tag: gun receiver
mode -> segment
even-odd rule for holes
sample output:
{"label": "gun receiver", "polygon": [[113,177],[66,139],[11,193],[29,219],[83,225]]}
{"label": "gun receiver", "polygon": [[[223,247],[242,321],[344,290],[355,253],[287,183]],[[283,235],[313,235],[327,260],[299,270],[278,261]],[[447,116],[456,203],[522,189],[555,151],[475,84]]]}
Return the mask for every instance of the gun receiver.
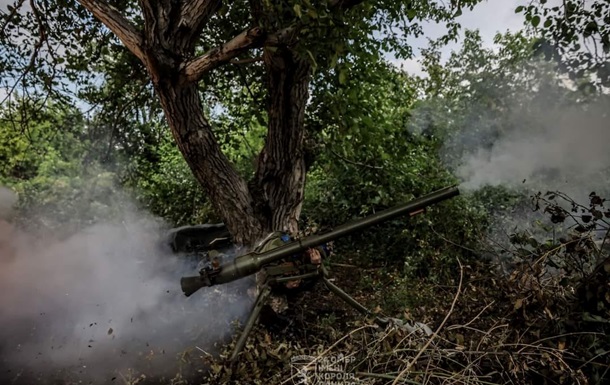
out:
{"label": "gun receiver", "polygon": [[181,287],[187,298],[201,288],[231,282],[256,273],[265,266],[290,256],[298,254],[306,250],[351,234],[406,214],[413,216],[422,212],[429,206],[459,195],[459,189],[455,186],[450,186],[413,200],[409,202],[342,225],[328,232],[309,236],[284,245],[263,253],[251,252],[237,257],[229,263],[215,267],[208,267],[201,270],[199,276],[185,277],[181,278]]}

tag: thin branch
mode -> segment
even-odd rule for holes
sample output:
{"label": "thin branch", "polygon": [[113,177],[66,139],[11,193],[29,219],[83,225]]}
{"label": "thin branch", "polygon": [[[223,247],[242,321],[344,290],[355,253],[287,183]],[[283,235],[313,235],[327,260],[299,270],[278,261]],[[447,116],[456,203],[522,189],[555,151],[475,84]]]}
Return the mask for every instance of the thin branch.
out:
{"label": "thin branch", "polygon": [[430,228],[434,234],[446,242],[452,245],[467,251],[471,252],[476,255],[479,255],[479,252],[475,250],[459,244],[447,238],[440,234],[435,230],[433,225],[430,225]]}
{"label": "thin branch", "polygon": [[[155,37],[156,33],[160,27],[159,24],[164,23],[164,22],[161,18],[157,18],[157,8],[162,6],[155,1],[154,3],[150,0],[138,0],[138,3],[142,12],[142,17],[144,22],[143,33],[142,31],[143,46],[152,44],[156,40]],[[159,14],[166,15],[169,10],[165,10],[166,11]]]}
{"label": "thin branch", "polygon": [[[307,364],[306,368],[311,367],[317,362],[321,360],[327,354],[336,346],[344,340],[358,332],[362,330],[369,329],[376,329],[379,327],[376,325],[364,325],[351,331],[342,337],[334,343],[329,347],[320,353],[311,361]],[[295,380],[296,373],[288,378],[280,383],[282,385]]]}
{"label": "thin branch", "polygon": [[354,161],[348,159],[338,154],[334,151],[331,148],[330,151],[333,155],[347,163],[357,166],[362,167],[374,169],[381,170],[384,168],[380,166],[374,166]]}
{"label": "thin branch", "polygon": [[146,62],[145,58],[146,56],[143,50],[143,38],[141,33],[115,8],[103,1],[99,0],[77,0],[81,5],[87,9],[101,22],[115,34],[132,53],[142,61]]}
{"label": "thin branch", "polygon": [[488,304],[471,320],[465,324],[463,325],[454,325],[447,328],[447,330],[452,330],[458,328],[466,328],[480,317],[487,309],[497,302],[495,301],[496,300],[492,301]]}
{"label": "thin branch", "polygon": [[18,0],[13,6],[13,8],[11,12],[7,16],[5,20],[5,22],[0,29],[0,36],[2,36],[5,34],[5,30],[7,26],[11,21],[14,16],[18,13],[20,9],[23,5],[25,1],[26,0]]}
{"label": "thin branch", "polygon": [[597,258],[598,260],[601,259],[606,242],[609,238],[610,234],[610,226],[606,231],[600,246],[599,247],[598,255]]}
{"label": "thin branch", "polygon": [[135,103],[139,98],[146,90],[146,85],[143,85],[133,98],[122,104],[118,111],[114,116],[112,120],[112,127],[110,135],[109,143],[104,159],[106,161],[110,158],[110,154],[112,150],[115,135],[118,130],[118,122],[120,118],[131,104]]}
{"label": "thin branch", "polygon": [[0,104],[4,104],[7,99],[14,91],[18,84],[22,82],[25,83],[25,78],[28,73],[33,70],[35,63],[40,51],[44,43],[47,38],[46,32],[41,19],[39,11],[36,5],[35,0],[30,0],[29,3],[37,23],[38,29],[39,37],[34,46],[34,48],[28,63],[11,88],[3,99]]}
{"label": "thin branch", "polygon": [[181,70],[181,74],[187,82],[197,82],[207,72],[223,64],[228,62],[240,54],[250,49],[258,47],[262,44],[264,33],[259,27],[254,27],[244,31],[228,42],[223,45],[212,50],[196,58],[185,63]]}
{"label": "thin branch", "polygon": [[460,279],[457,291],[450,308],[447,314],[439,326],[434,333],[428,340],[425,345],[421,348],[418,354],[408,363],[406,368],[400,372],[391,385],[396,385],[401,378],[409,371],[415,363],[428,347],[431,343],[438,335],[440,331],[444,326],[451,314],[452,314],[456,304],[461,292],[463,279],[463,267],[461,263],[458,258],[458,262],[460,266]]}
{"label": "thin branch", "polygon": [[[391,375],[387,374],[371,373],[367,372],[356,372],[355,375],[359,377],[364,377],[380,379],[392,380],[396,379],[396,376]],[[422,385],[425,383],[410,380],[406,379],[403,380],[403,384],[404,383],[416,385]]]}

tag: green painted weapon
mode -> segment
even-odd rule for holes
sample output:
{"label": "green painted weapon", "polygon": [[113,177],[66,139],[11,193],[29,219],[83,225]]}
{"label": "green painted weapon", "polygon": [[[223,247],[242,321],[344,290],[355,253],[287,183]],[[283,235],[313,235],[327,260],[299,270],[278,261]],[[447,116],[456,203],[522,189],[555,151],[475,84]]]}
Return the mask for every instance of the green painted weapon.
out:
{"label": "green painted weapon", "polygon": [[181,286],[185,296],[190,296],[202,287],[212,286],[231,282],[259,272],[263,267],[293,255],[297,255],[310,248],[325,244],[329,242],[403,215],[412,216],[422,212],[429,206],[451,198],[459,194],[457,187],[451,186],[437,191],[416,199],[408,203],[394,207],[352,222],[340,226],[326,233],[309,236],[284,245],[263,253],[251,252],[237,257],[232,261],[224,265],[216,266],[208,266],[200,271],[199,276],[181,278]]}
{"label": "green painted weapon", "polygon": [[[329,289],[357,310],[366,315],[372,315],[369,310],[327,279],[327,272],[323,265],[306,264],[296,267],[290,267],[274,266],[276,262],[294,255],[298,255],[311,248],[319,246],[370,227],[396,218],[403,215],[413,216],[423,212],[427,207],[459,195],[459,189],[455,186],[450,186],[400,205],[342,225],[325,233],[308,236],[264,252],[251,252],[237,257],[231,262],[221,265],[216,263],[208,264],[200,270],[198,276],[186,277],[181,278],[181,286],[185,296],[190,296],[201,288],[228,283],[254,274],[262,270],[266,273],[267,279],[260,291],[249,318],[231,356],[233,362],[245,344],[247,337],[270,293],[272,284],[295,280],[319,277]],[[388,323],[382,319],[376,319],[381,323]]]}

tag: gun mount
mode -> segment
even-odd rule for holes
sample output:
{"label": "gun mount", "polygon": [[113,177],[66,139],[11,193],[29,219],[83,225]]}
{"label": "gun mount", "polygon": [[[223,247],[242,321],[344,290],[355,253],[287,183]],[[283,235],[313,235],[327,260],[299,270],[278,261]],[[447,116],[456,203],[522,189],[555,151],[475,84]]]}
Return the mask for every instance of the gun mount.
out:
{"label": "gun mount", "polygon": [[[299,279],[313,278],[317,277],[322,279],[327,288],[360,312],[366,315],[372,315],[370,311],[327,279],[328,274],[326,268],[322,265],[316,265],[306,264],[297,268],[285,268],[273,265],[277,262],[308,250],[384,222],[406,215],[410,217],[424,212],[427,207],[459,195],[459,189],[455,186],[451,186],[436,191],[403,204],[342,225],[328,232],[309,236],[283,245],[265,252],[250,252],[237,257],[228,263],[222,264],[214,261],[205,265],[199,272],[199,276],[184,277],[180,280],[183,292],[187,297],[192,295],[201,288],[228,283],[254,274],[262,270],[266,273],[267,279],[260,291],[250,316],[230,358],[233,362],[245,344],[247,337],[260,313],[262,308],[270,294],[272,284]],[[387,320],[377,319],[380,324],[387,324]]]}

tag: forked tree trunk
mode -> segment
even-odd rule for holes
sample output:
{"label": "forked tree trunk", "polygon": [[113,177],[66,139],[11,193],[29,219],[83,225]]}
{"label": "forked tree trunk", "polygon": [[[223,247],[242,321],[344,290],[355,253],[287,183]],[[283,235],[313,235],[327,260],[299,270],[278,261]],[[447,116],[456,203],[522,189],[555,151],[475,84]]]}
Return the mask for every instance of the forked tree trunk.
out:
{"label": "forked tree trunk", "polygon": [[264,46],[266,33],[257,27],[249,28],[221,46],[195,58],[195,46],[204,25],[220,7],[221,0],[195,0],[187,2],[143,0],[139,2],[143,12],[144,28],[140,30],[107,3],[93,0],[77,0],[104,23],[147,68],[175,141],[195,177],[204,189],[217,212],[224,220],[237,243],[251,245],[271,230],[296,232],[304,193],[305,171],[303,151],[304,113],[308,95],[311,67],[308,61],[298,58],[277,35],[274,40],[275,49],[264,48],[264,60],[268,75],[269,103],[268,107],[269,127],[265,145],[259,157],[256,174],[250,183],[246,183],[223,153],[204,114],[196,84],[205,73],[254,48]]}
{"label": "forked tree trunk", "polygon": [[255,177],[247,184],[222,152],[205,117],[196,85],[191,83],[170,82],[171,77],[160,79],[155,86],[174,138],[193,174],[204,189],[217,212],[221,216],[238,243],[250,246],[269,232],[278,230],[296,233],[303,200],[306,171],[303,154],[304,120],[305,105],[307,101],[311,67],[307,61],[299,59],[290,50],[278,50],[274,53],[266,52],[265,59],[269,76],[268,82],[270,99],[268,109],[269,127],[265,145],[259,157]]}

